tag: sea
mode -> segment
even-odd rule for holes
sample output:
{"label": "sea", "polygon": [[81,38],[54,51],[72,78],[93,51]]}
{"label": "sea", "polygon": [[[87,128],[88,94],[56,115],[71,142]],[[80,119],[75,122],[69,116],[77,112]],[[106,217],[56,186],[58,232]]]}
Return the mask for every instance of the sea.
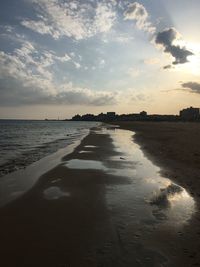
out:
{"label": "sea", "polygon": [[34,162],[39,160],[44,157],[59,150],[60,149],[68,146],[78,140],[80,140],[89,133],[89,129],[98,125],[100,123],[94,122],[86,122],[64,121],[47,121],[25,120],[0,120],[0,177],[5,175],[16,170],[24,168]]}

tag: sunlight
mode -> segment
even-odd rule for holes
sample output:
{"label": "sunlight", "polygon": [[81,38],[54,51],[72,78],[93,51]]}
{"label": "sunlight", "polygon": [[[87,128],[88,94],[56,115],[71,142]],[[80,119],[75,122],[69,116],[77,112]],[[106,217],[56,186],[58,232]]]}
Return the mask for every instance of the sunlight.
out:
{"label": "sunlight", "polygon": [[176,66],[175,67],[175,71],[177,71],[185,73],[189,73],[195,75],[199,75],[200,71],[200,54],[199,43],[189,42],[187,42],[187,43],[180,40],[175,43],[179,45],[182,47],[187,47],[188,49],[188,50],[192,51],[194,55],[190,56],[188,56],[188,63]]}

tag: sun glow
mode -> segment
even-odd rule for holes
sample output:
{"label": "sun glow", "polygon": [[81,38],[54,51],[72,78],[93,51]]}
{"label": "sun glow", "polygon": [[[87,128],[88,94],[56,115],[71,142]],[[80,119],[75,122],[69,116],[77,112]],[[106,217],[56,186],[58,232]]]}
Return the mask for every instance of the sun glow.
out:
{"label": "sun glow", "polygon": [[175,71],[187,73],[188,75],[188,73],[196,76],[200,74],[200,47],[199,43],[187,42],[187,43],[180,41],[179,40],[176,44],[180,45],[182,47],[188,47],[186,48],[194,54],[192,56],[188,56],[188,62],[184,64],[176,65],[174,69]]}
{"label": "sun glow", "polygon": [[200,48],[199,43],[195,43],[191,42],[192,43],[188,43],[188,47],[194,54],[193,56],[189,56],[188,58],[189,60],[188,69],[191,73],[195,75],[199,75],[200,71]]}

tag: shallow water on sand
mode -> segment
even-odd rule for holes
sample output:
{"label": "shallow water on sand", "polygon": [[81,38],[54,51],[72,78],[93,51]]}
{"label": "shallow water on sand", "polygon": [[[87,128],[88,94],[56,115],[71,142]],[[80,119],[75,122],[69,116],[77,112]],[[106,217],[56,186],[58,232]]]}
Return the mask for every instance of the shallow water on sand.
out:
{"label": "shallow water on sand", "polygon": [[[101,248],[98,256],[99,262],[103,264],[109,263],[101,266],[175,266],[173,256],[181,251],[178,249],[180,240],[176,236],[182,236],[184,231],[183,228],[190,220],[195,211],[195,201],[184,188],[176,184],[168,178],[163,177],[160,173],[160,168],[153,164],[144,154],[140,147],[134,141],[134,133],[130,131],[110,127],[108,128],[100,128],[94,131],[98,134],[109,135],[112,141],[115,156],[106,157],[102,160],[71,159],[65,163],[66,167],[71,169],[90,170],[96,170],[101,171],[116,179],[116,183],[106,184],[105,196],[106,206],[109,211],[109,217],[111,228],[111,237],[107,237],[109,241]],[[95,147],[91,147],[88,151],[93,151],[95,156]],[[123,182],[118,183],[119,179]]]}
{"label": "shallow water on sand", "polygon": [[[120,209],[125,217],[122,221],[147,224],[165,223],[180,226],[187,222],[195,211],[195,203],[193,198],[189,195],[185,189],[178,185],[168,178],[162,177],[160,174],[160,169],[149,160],[145,156],[141,149],[134,141],[134,136],[133,132],[110,127],[108,128],[102,128],[96,133],[107,134],[111,137],[114,148],[114,150],[119,154],[103,161],[91,160],[72,159],[66,163],[66,167],[74,169],[94,169],[103,171],[111,175],[118,176],[124,178],[128,178],[129,182],[124,184],[106,185],[106,200],[108,208],[113,211],[116,209]],[[89,148],[95,153],[95,146],[86,146]],[[92,151],[88,150],[89,154]]]}
{"label": "shallow water on sand", "polygon": [[[60,165],[42,177],[31,194],[24,199],[31,207],[35,208],[34,218],[31,222],[35,225],[35,215],[40,215],[43,219],[38,221],[38,225],[48,237],[51,232],[53,237],[50,245],[51,251],[55,251],[56,260],[61,256],[58,244],[66,244],[62,247],[64,255],[67,250],[78,258],[77,245],[83,247],[84,253],[83,264],[76,264],[71,266],[139,267],[190,266],[184,263],[181,241],[187,241],[185,225],[189,225],[190,220],[195,210],[195,202],[185,189],[176,184],[171,180],[161,176],[160,169],[147,159],[141,149],[134,141],[134,132],[117,129],[114,127],[100,128],[91,130],[92,137],[88,136],[68,157],[64,157],[63,151],[47,160],[42,160],[43,171],[49,166]],[[7,185],[3,187],[4,196],[8,193],[20,194],[21,189],[27,190],[38,178],[37,171],[41,172],[38,161],[32,168],[25,170],[20,180],[22,184],[16,186],[15,177],[10,174],[10,179],[6,179]],[[35,244],[37,248],[41,240],[46,248],[49,238],[42,240],[43,234]],[[9,242],[8,249],[9,255],[12,242]],[[30,179],[30,172],[35,175]],[[32,259],[36,256],[33,248],[33,254]],[[176,264],[177,257],[181,264]],[[23,223],[20,230],[24,232]],[[89,152],[81,155],[81,151]],[[55,165],[55,158],[60,155],[57,160]],[[32,235],[27,228],[27,233]],[[24,221],[24,209],[22,220]],[[9,188],[14,185],[15,189]],[[44,162],[48,163],[46,168]],[[97,142],[99,146],[94,146]],[[14,241],[18,244],[18,239]],[[24,251],[20,248],[24,256]],[[63,256],[65,261],[67,257]],[[45,225],[42,220],[46,221]],[[51,266],[59,266],[55,264]]]}
{"label": "shallow water on sand", "polygon": [[[104,131],[108,132],[112,139],[116,151],[122,153],[123,157],[114,157],[110,159],[111,162],[115,162],[115,168],[108,169],[108,172],[117,175],[127,177],[131,179],[131,183],[127,185],[122,185],[108,186],[106,199],[109,207],[112,209],[116,206],[120,206],[124,209],[128,209],[128,214],[137,217],[138,222],[142,220],[143,222],[151,220],[152,223],[169,223],[179,225],[181,225],[187,222],[195,211],[195,204],[194,200],[183,187],[176,184],[171,180],[160,175],[160,168],[154,165],[150,160],[146,158],[139,146],[133,142],[133,132],[118,129],[112,130],[105,130]],[[151,216],[148,215],[150,205],[151,207]],[[110,163],[109,161],[106,165]]]}
{"label": "shallow water on sand", "polygon": [[70,195],[70,193],[62,191],[59,187],[55,186],[54,186],[47,188],[44,192],[44,198],[48,200],[54,200],[64,197],[69,197]]}
{"label": "shallow water on sand", "polygon": [[85,160],[73,159],[66,163],[66,165],[67,167],[73,169],[90,169],[103,170],[107,170],[107,169],[103,164],[102,162],[94,160]]}

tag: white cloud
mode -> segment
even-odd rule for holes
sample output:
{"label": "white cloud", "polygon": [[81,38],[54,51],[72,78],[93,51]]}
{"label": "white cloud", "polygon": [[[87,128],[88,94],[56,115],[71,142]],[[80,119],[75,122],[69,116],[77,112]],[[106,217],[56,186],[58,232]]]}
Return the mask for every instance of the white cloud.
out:
{"label": "white cloud", "polygon": [[[44,51],[39,53],[32,43],[26,41],[21,48],[15,49],[13,53],[11,54],[0,51],[0,91],[1,97],[0,102],[2,105],[43,104],[67,104],[90,105],[109,105],[115,103],[116,99],[113,93],[109,92],[99,91],[97,92],[87,88],[82,88],[75,86],[71,83],[66,81],[63,83],[56,84],[54,80],[54,73],[51,67],[57,61],[64,62],[70,60],[70,58],[66,53],[63,57],[55,55],[52,51]],[[76,62],[76,67],[79,68],[80,64]]]}
{"label": "white cloud", "polygon": [[110,1],[99,3],[94,8],[94,4],[89,2],[86,4],[81,1],[63,2],[56,0],[30,0],[32,4],[34,4],[38,13],[38,20],[26,19],[22,20],[21,24],[26,27],[32,30],[41,34],[47,34],[51,35],[54,39],[58,39],[64,36],[74,38],[75,40],[79,40],[87,38],[99,33],[103,33],[109,31],[113,25],[116,15],[115,11],[113,9],[114,5],[109,2]]}
{"label": "white cloud", "polygon": [[137,2],[136,2],[129,4],[128,7],[124,13],[124,19],[127,20],[134,20],[136,23],[137,28],[141,30],[141,29],[148,32],[152,33],[155,32],[155,28],[151,23],[149,20],[149,16],[147,11],[145,7],[141,4]]}
{"label": "white cloud", "polygon": [[66,62],[72,59],[71,58],[67,53],[62,57],[56,56],[55,57],[56,59],[62,62]]}
{"label": "white cloud", "polygon": [[53,26],[46,24],[48,23],[44,23],[46,22],[41,20],[40,21],[28,20],[22,20],[21,24],[27,28],[28,28],[41,34],[48,34],[52,35],[54,39],[58,39],[59,37],[59,32],[52,27]]}
{"label": "white cloud", "polygon": [[106,5],[105,3],[98,3],[96,10],[96,14],[94,20],[94,29],[97,33],[100,32],[107,32],[111,29],[113,24],[116,17],[115,12],[111,9],[110,5]]}
{"label": "white cloud", "polygon": [[81,68],[81,67],[80,63],[74,61],[74,64],[77,69]]}

